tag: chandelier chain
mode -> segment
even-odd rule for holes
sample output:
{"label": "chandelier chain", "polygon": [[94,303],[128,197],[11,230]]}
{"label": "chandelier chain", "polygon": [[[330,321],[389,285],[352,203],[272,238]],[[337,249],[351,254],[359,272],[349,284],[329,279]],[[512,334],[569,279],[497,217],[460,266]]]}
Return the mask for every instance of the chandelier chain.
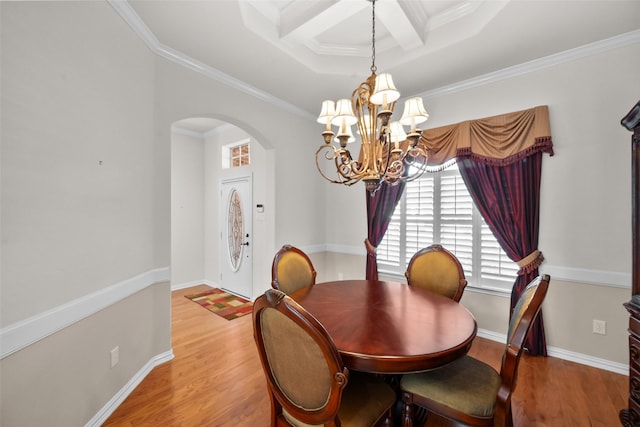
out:
{"label": "chandelier chain", "polygon": [[377,70],[377,68],[375,64],[375,1],[377,0],[371,0],[372,2],[372,61],[371,70],[374,74]]}

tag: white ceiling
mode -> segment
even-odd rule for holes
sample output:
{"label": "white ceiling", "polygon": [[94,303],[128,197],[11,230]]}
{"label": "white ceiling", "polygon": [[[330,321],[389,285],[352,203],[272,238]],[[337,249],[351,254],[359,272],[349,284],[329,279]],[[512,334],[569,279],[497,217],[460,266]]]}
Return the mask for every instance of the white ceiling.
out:
{"label": "white ceiling", "polygon": [[[138,33],[151,32],[149,38],[164,50],[207,67],[214,76],[217,72],[232,85],[238,84],[269,98],[273,98],[316,116],[323,100],[350,97],[352,90],[371,73],[372,3],[366,0],[170,0],[163,1],[129,0],[129,23],[138,26]],[[404,96],[416,95],[518,65],[613,38],[627,37],[637,41],[640,33],[640,0],[376,0],[376,65],[379,72],[392,72],[395,84]]]}

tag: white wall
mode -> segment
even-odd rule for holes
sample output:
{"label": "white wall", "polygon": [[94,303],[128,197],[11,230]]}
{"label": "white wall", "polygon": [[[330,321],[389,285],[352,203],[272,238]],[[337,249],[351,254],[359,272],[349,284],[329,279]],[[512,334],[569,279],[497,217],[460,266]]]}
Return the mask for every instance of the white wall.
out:
{"label": "white wall", "polygon": [[[628,316],[621,304],[630,298],[631,254],[631,208],[630,133],[620,126],[620,120],[638,100],[637,84],[640,73],[640,44],[635,43],[505,79],[459,91],[449,90],[425,94],[425,105],[430,114],[427,128],[516,111],[540,105],[548,105],[555,156],[543,155],[539,248],[547,259],[539,271],[552,275],[551,287],[543,310],[546,323],[548,343],[556,354],[569,358],[585,358],[587,362],[602,363],[613,362],[616,369],[628,363],[627,334]],[[366,217],[361,195],[363,188],[344,189],[327,186],[327,215],[334,214],[332,225],[327,227],[327,241],[333,250],[364,255],[363,241],[366,236]],[[476,315],[480,328],[499,335],[507,332],[508,298],[482,294],[467,289],[462,301]],[[606,336],[591,333],[593,319],[606,320],[608,331]],[[335,206],[341,206],[345,212],[357,213],[335,218]],[[333,271],[348,270],[349,266],[333,265]],[[333,257],[338,264],[342,257]]]}
{"label": "white wall", "polygon": [[[168,274],[169,247],[161,242],[168,241],[169,227],[156,212],[159,205],[156,170],[168,169],[168,164],[158,164],[154,131],[155,87],[154,75],[155,57],[106,2],[0,2],[2,79],[1,120],[2,159],[1,218],[2,241],[0,318],[1,382],[0,424],[4,426],[51,425],[84,425],[155,356],[170,351],[170,326]],[[120,362],[111,370],[108,353],[119,346]]]}
{"label": "white wall", "polygon": [[[153,57],[111,10],[107,4],[78,2],[65,4],[3,3],[2,71],[3,153],[2,163],[3,183],[3,290],[2,325],[13,323],[157,266],[154,258],[153,137]],[[74,25],[63,25],[59,21],[71,21]]]}
{"label": "white wall", "polygon": [[205,217],[204,212],[205,182],[204,177],[205,171],[204,140],[200,137],[182,134],[178,131],[173,133],[171,149],[171,286],[187,284],[201,284],[205,277]]}

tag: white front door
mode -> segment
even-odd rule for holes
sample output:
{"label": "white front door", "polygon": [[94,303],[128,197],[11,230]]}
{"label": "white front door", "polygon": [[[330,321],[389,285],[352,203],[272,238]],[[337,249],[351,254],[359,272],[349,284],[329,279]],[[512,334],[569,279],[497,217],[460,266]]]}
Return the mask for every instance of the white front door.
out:
{"label": "white front door", "polygon": [[252,176],[247,176],[238,178],[223,180],[221,182],[220,217],[222,221],[220,228],[219,260],[220,270],[220,287],[238,295],[251,299],[253,295],[252,274]]}

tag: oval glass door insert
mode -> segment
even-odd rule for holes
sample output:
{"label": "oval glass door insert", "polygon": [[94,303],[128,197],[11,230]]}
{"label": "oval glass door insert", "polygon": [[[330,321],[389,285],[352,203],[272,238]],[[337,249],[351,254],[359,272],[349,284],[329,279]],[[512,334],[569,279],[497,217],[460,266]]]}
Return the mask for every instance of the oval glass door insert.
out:
{"label": "oval glass door insert", "polygon": [[244,245],[242,243],[244,232],[242,207],[239,193],[234,189],[232,189],[229,198],[227,213],[227,222],[228,220],[227,235],[228,249],[231,265],[234,272],[239,270],[242,259],[242,254]]}

